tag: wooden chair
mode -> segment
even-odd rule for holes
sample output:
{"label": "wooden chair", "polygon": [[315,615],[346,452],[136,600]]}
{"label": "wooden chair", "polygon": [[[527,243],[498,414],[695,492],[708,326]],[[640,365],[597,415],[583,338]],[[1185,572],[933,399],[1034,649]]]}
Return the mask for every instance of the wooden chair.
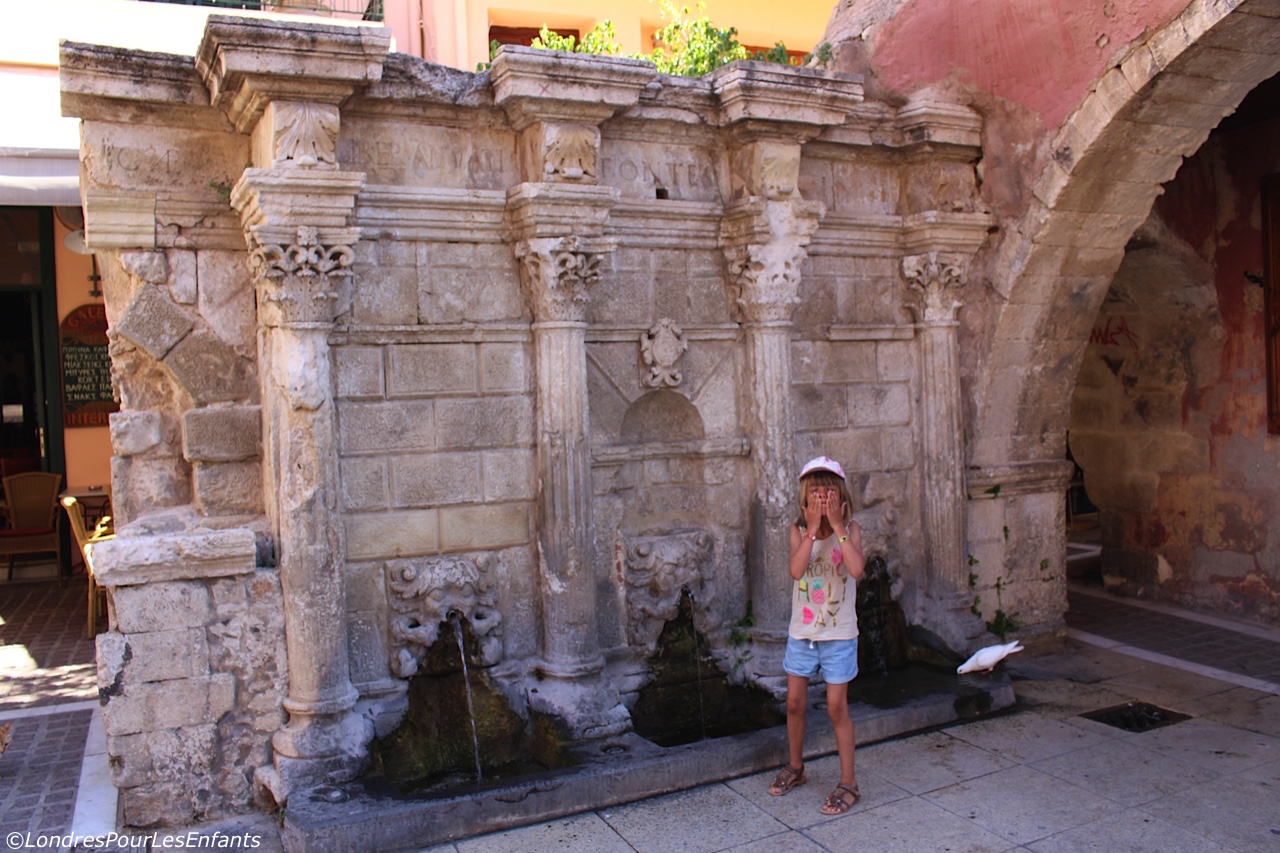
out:
{"label": "wooden chair", "polygon": [[4,477],[3,483],[9,527],[0,531],[0,556],[8,556],[8,580],[12,580],[15,555],[53,552],[61,566],[61,553],[58,526],[58,499],[62,478],[60,474],[40,472],[30,472]]}
{"label": "wooden chair", "polygon": [[96,543],[114,538],[110,516],[103,517],[92,532],[88,531],[84,518],[84,508],[74,496],[66,496],[61,502],[67,514],[73,534],[81,552],[88,582],[87,637],[92,640],[96,635],[97,618],[100,612],[105,613],[106,590],[97,584],[92,563],[92,552]]}

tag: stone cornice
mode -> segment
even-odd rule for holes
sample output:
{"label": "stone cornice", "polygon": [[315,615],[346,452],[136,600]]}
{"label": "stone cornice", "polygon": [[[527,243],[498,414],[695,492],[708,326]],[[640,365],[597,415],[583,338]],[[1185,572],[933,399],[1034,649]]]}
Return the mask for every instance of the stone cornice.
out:
{"label": "stone cornice", "polygon": [[843,124],[849,114],[863,99],[862,76],[753,61],[738,61],[722,67],[709,75],[713,91],[719,99],[720,111],[725,124],[738,126],[739,133],[810,138],[828,126]]}
{"label": "stone cornice", "polygon": [[969,468],[965,473],[966,483],[969,498],[976,500],[987,498],[993,499],[1017,495],[1061,492],[1065,490],[1074,472],[1074,466],[1068,460],[1040,460]]}
{"label": "stone cornice", "polygon": [[446,188],[367,185],[357,198],[352,222],[363,230],[367,239],[391,238],[403,240],[456,241],[460,230],[465,232],[469,241],[480,243],[497,243],[505,241],[508,230],[506,214],[507,193],[500,190],[475,190]]}
{"label": "stone cornice", "polygon": [[210,15],[194,65],[208,89],[211,102],[224,112],[239,132],[251,131],[269,102],[279,100],[338,105],[357,89],[380,79],[391,38],[390,30],[358,26],[339,26]]}
{"label": "stone cornice", "polygon": [[156,123],[208,130],[231,131],[232,127],[223,114],[210,108],[207,91],[201,82],[191,57],[130,50],[107,46],[65,42],[60,47],[59,70],[62,114],[83,119],[130,123]]}
{"label": "stone cornice", "polygon": [[503,46],[494,58],[490,72],[495,102],[505,110],[515,128],[521,130],[536,122],[568,122],[594,125],[637,103],[642,89],[657,76],[656,68],[647,61],[604,56],[590,56],[516,46]]}
{"label": "stone cornice", "polygon": [[519,239],[526,240],[574,236],[581,237],[594,237],[600,235],[611,210],[619,198],[619,190],[609,186],[526,182],[511,188],[507,194],[507,217],[512,233]]}

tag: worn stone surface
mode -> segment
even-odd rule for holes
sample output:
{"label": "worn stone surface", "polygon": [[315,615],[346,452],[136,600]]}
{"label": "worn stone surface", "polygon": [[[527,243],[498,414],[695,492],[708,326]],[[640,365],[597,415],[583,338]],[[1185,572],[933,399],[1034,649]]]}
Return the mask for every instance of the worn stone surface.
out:
{"label": "worn stone surface", "polygon": [[[1068,33],[1061,80],[1044,81],[1039,51],[984,52],[980,37],[935,50],[942,3],[845,4],[832,19],[833,69],[737,63],[701,80],[663,79],[642,61],[506,50],[487,75],[443,74],[407,57],[389,58],[379,31],[222,21],[211,28],[195,62],[73,45],[64,48],[66,105],[83,118],[87,237],[100,248],[119,413],[113,417],[113,481],[119,536],[99,553],[117,624],[102,645],[128,822],[144,825],[237,808],[359,770],[374,726],[392,727],[404,701],[386,565],[499,555],[485,572],[485,662],[501,672],[505,692],[582,734],[627,728],[618,686],[633,675],[676,586],[697,567],[702,619],[723,627],[754,613],[752,680],[776,679],[788,597],[783,564],[798,462],[822,452],[845,464],[868,547],[884,555],[907,618],[933,643],[960,651],[1004,612],[1033,635],[1061,632],[1065,576],[1062,500],[1066,432],[1104,511],[1104,570],[1112,586],[1247,614],[1275,614],[1274,451],[1258,425],[1260,292],[1241,287],[1239,271],[1260,268],[1255,209],[1220,191],[1222,231],[1206,237],[1194,193],[1175,194],[1159,214],[1177,236],[1136,229],[1176,166],[1273,66],[1275,19],[1218,5],[1151,0],[1123,11],[1000,17],[1001,2],[979,11],[984,37],[1019,46]],[[668,556],[650,586],[627,583],[628,542],[704,542],[714,557]],[[202,765],[172,742],[187,730],[218,759]],[[467,602],[465,574],[452,576],[451,600]],[[1258,170],[1232,176],[1233,188],[1257,186]],[[172,636],[181,662],[149,635]]]}

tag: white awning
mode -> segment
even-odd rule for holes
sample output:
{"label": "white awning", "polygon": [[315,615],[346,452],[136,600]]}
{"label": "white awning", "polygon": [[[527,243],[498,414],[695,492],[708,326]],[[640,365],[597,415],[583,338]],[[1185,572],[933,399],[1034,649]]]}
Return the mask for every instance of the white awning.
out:
{"label": "white awning", "polygon": [[61,116],[59,83],[56,69],[10,68],[0,69],[0,101],[10,119],[0,124],[0,205],[80,206],[78,149],[79,145],[79,120]]}
{"label": "white awning", "polygon": [[0,205],[59,206],[81,207],[78,152],[73,150],[26,149],[0,148]]}

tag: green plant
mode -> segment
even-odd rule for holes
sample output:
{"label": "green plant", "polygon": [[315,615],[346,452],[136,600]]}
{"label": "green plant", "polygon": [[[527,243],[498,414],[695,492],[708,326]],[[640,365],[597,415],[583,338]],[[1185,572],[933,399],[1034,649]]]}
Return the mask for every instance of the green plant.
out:
{"label": "green plant", "polygon": [[997,609],[993,619],[985,623],[989,632],[999,637],[1002,641],[1006,639],[1006,636],[1022,627],[1022,624],[1015,618],[1006,614],[1002,609]]}
{"label": "green plant", "polygon": [[1003,535],[1006,542],[1009,540],[1010,532],[1009,528],[1007,525],[1003,527]]}
{"label": "green plant", "polygon": [[596,55],[619,55],[622,46],[618,43],[614,26],[610,20],[605,20],[598,23],[579,40],[573,35],[563,36],[551,30],[544,24],[538,35],[530,45],[535,48]]}
{"label": "green plant", "polygon": [[970,610],[974,615],[981,617],[982,614],[980,608],[981,596],[976,594],[971,605]]}
{"label": "green plant", "polygon": [[[826,65],[832,57],[832,45],[828,42],[824,42],[818,46],[811,52],[804,57],[802,64],[807,66],[812,65],[822,67]],[[964,435],[965,444],[967,447],[967,431]]]}
{"label": "green plant", "polygon": [[993,499],[998,498],[1001,490],[1001,484],[997,484],[985,490],[984,489],[984,494],[989,494]]}
{"label": "green plant", "polygon": [[477,63],[476,72],[482,72],[490,69],[494,58],[501,44],[498,40],[491,40],[489,44],[489,61]]}
{"label": "green plant", "polygon": [[757,51],[752,54],[751,59],[758,61],[763,61],[772,62],[780,64],[790,64],[791,60],[784,43],[779,40],[772,48],[766,51]]}
{"label": "green plant", "polygon": [[223,181],[212,179],[208,182],[208,186],[214,189],[217,193],[219,200],[223,202],[229,202],[230,195],[232,187],[230,183]]}
{"label": "green plant", "polygon": [[[661,15],[668,23],[654,34],[656,46],[647,58],[655,64],[660,72],[674,75],[698,77],[733,61],[747,58],[747,52],[736,39],[737,28],[719,29],[705,16],[691,20],[689,6],[676,7],[670,0],[662,0]],[[705,12],[705,2],[699,1],[696,8],[699,13]]]}

